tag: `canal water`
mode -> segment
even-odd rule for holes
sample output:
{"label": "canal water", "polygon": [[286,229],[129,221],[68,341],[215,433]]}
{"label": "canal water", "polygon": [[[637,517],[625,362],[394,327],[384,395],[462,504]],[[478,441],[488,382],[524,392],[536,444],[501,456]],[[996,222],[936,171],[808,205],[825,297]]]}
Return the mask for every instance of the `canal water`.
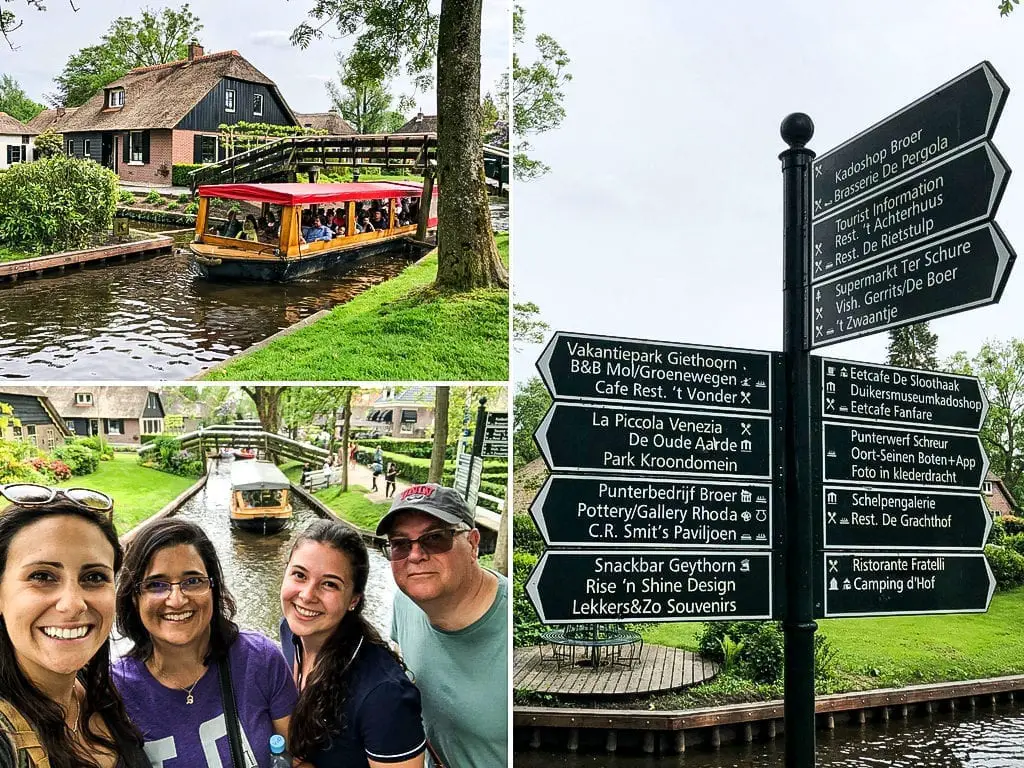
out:
{"label": "canal water", "polygon": [[[1024,768],[1024,712],[1019,704],[1000,703],[994,710],[980,707],[973,713],[960,709],[931,715],[856,725],[837,726],[834,731],[817,731],[816,766],[823,768]],[[642,756],[601,753],[585,754],[550,753],[525,749],[515,752],[514,761],[515,768],[705,768],[784,768],[784,737],[773,741],[739,745],[725,745],[716,750],[700,746],[689,746],[684,754],[663,756]]]}
{"label": "canal water", "polygon": [[[232,461],[211,460],[207,487],[184,504],[177,516],[197,523],[202,526],[214,544],[220,558],[226,582],[237,604],[236,622],[244,629],[258,630],[277,641],[281,614],[279,593],[287,556],[296,537],[308,524],[320,518],[296,494],[290,495],[295,513],[291,526],[276,534],[262,535],[232,529],[229,522],[230,502],[230,469]],[[385,639],[389,637],[392,606],[396,588],[391,574],[390,565],[379,552],[370,548],[370,573],[365,598],[364,614]]]}
{"label": "canal water", "polygon": [[[176,253],[19,281],[16,285],[0,287],[0,379],[71,380],[149,380],[186,378],[315,313],[347,302],[362,292],[399,274],[410,262],[394,253],[374,256],[287,284],[238,284],[209,282],[191,274],[184,249],[194,234],[187,230],[176,234]],[[508,229],[508,202],[495,202],[491,204],[493,226]],[[168,226],[133,222],[132,227],[161,232]]]}

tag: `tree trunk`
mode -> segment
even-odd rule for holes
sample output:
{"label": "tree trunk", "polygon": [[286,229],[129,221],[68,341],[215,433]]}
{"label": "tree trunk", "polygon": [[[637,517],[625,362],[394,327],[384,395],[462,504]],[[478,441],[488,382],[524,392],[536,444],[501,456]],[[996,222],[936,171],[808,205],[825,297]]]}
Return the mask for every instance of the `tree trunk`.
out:
{"label": "tree trunk", "polygon": [[502,510],[494,555],[493,562],[494,569],[507,577],[509,573],[508,562],[509,518],[508,502],[507,501]]}
{"label": "tree trunk", "polygon": [[439,193],[437,287],[462,291],[482,287],[508,287],[508,273],[501,261],[494,240],[490,221],[481,140],[480,74],[481,62],[480,52],[482,0],[442,0],[438,32],[437,72]]}
{"label": "tree trunk", "polygon": [[450,390],[447,386],[435,387],[434,432],[430,467],[428,474],[428,482],[441,483],[443,474],[448,435],[448,421]]}
{"label": "tree trunk", "polygon": [[[274,435],[278,434],[281,422],[280,407],[281,397],[286,387],[282,386],[257,386],[253,387],[242,387],[243,391],[247,393],[255,404],[260,421],[264,431]],[[268,452],[268,460],[276,463],[277,455]]]}
{"label": "tree trunk", "polygon": [[343,456],[342,467],[342,475],[341,492],[348,492],[348,485],[349,461],[348,457],[350,448],[349,443],[349,439],[351,420],[351,404],[354,388],[349,387],[345,396],[344,405],[344,419],[342,443]]}

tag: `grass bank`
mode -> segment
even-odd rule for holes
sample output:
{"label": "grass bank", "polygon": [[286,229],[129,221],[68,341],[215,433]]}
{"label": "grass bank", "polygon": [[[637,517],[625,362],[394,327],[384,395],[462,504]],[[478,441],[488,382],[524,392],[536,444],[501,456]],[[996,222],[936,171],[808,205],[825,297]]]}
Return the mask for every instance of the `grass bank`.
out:
{"label": "grass bank", "polygon": [[[440,292],[433,288],[437,267],[436,251],[391,280],[369,289],[316,322],[239,358],[201,378],[209,380],[263,380],[267,381],[324,380],[505,380],[508,376],[508,290],[484,289],[463,293]],[[508,263],[508,233],[495,237],[504,262]]]}
{"label": "grass bank", "polygon": [[[837,653],[835,672],[824,685],[819,684],[819,693],[833,693],[1024,674],[1024,635],[1019,631],[1024,624],[1024,588],[994,595],[988,613],[973,614],[818,620],[819,632],[825,635]],[[709,683],[679,692],[623,699],[602,699],[558,698],[517,692],[516,703],[529,704],[670,710],[781,698],[783,692],[781,679],[776,685],[760,685],[729,675],[721,675]],[[645,642],[697,651],[697,637],[703,625],[698,623],[654,624],[644,631]]]}
{"label": "grass bank", "polygon": [[40,253],[19,251],[2,246],[0,246],[0,263],[5,262],[17,261],[36,257],[40,255]]}
{"label": "grass bank", "polygon": [[[364,529],[373,531],[379,521],[387,512],[390,507],[391,501],[375,503],[366,498],[370,490],[362,486],[350,483],[348,492],[342,492],[340,486],[332,486],[316,491],[312,495],[329,508],[342,519]],[[292,483],[299,484],[301,477],[301,465],[296,462],[288,462],[281,465],[281,469]]]}
{"label": "grass bank", "polygon": [[98,470],[90,475],[74,477],[59,484],[62,487],[85,487],[101,491],[114,499],[115,524],[120,535],[154,514],[196,482],[198,478],[177,476],[139,465],[134,454],[115,453],[113,460],[100,462]]}

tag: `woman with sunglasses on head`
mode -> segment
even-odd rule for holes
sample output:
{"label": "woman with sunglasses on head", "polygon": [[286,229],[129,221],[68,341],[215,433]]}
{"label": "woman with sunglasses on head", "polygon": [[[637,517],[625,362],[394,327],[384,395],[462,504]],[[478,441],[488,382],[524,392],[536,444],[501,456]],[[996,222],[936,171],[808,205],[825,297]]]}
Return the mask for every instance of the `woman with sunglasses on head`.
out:
{"label": "woman with sunglasses on head", "polygon": [[[135,645],[114,667],[113,676],[132,721],[141,730],[152,765],[162,768],[202,768],[206,766],[270,766],[269,739],[274,734],[286,735],[297,692],[282,654],[273,641],[256,632],[240,631],[233,621],[235,602],[225,586],[219,560],[212,542],[197,524],[168,517],[143,526],[127,548],[124,571],[117,589],[117,629]],[[234,691],[225,708],[224,686],[229,680]],[[236,711],[239,728],[232,728],[232,711]],[[237,761],[231,755],[240,750]]]}
{"label": "woman with sunglasses on head", "polygon": [[122,550],[111,520],[113,503],[107,495],[81,488],[55,489],[28,483],[0,485],[0,496],[12,503],[0,510],[0,768],[48,765],[52,768],[145,768],[148,764],[138,732],[132,726],[110,676],[109,632],[115,620],[115,578],[122,564]]}
{"label": "woman with sunglasses on head", "polygon": [[319,768],[422,768],[426,743],[421,718],[419,693],[403,666],[363,615],[364,594],[369,572],[369,554],[359,534],[347,524],[322,519],[309,525],[297,538],[291,550],[281,589],[282,612],[281,641],[300,693],[291,724],[289,743],[292,753]]}

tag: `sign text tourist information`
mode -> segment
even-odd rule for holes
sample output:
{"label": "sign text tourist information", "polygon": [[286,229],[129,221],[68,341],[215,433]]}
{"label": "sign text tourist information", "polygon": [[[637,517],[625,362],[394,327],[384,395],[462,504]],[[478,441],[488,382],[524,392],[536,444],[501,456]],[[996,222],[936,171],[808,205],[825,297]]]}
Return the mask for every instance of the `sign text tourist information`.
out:
{"label": "sign text tourist information", "polygon": [[559,402],[555,401],[534,435],[548,468],[556,472],[596,471],[616,474],[702,476],[709,479],[730,478],[772,479],[772,434],[770,417],[758,415],[632,408]]}
{"label": "sign text tourist information", "polygon": [[983,62],[817,158],[812,165],[813,194],[811,207],[812,217],[818,218],[920,168],[926,163],[950,155],[977,140],[991,138],[1008,93],[1008,88],[988,62]]}
{"label": "sign text tourist information", "polygon": [[827,617],[986,612],[997,583],[983,554],[930,553],[924,554],[847,552],[840,553],[824,552],[823,611],[819,617]]}
{"label": "sign text tourist information", "polygon": [[980,490],[990,462],[978,437],[972,434],[945,432],[931,432],[856,424],[838,424],[826,422],[821,424],[822,461],[821,468],[823,482],[854,483],[904,487],[908,486],[925,489]]}
{"label": "sign text tourist information", "polygon": [[615,477],[550,476],[529,509],[547,545],[582,547],[607,547],[614,544],[632,547],[715,547],[770,548],[773,539],[772,488],[769,484],[739,483]]}
{"label": "sign text tourist information", "polygon": [[561,332],[556,332],[538,360],[538,370],[552,395],[563,400],[661,405],[668,407],[719,408],[736,411],[769,413],[772,407],[772,352],[709,347]]}
{"label": "sign text tourist information", "polygon": [[1015,253],[996,224],[991,222],[864,268],[812,286],[810,347],[818,347],[998,302],[1015,259]]}
{"label": "sign text tourist information", "polygon": [[867,549],[912,551],[937,549],[981,551],[991,527],[991,514],[980,494],[865,487],[851,488],[825,485],[820,494],[824,549]]}
{"label": "sign text tourist information", "polygon": [[594,623],[642,621],[691,621],[741,619],[769,619],[772,615],[773,578],[771,556],[769,552],[743,552],[633,551],[619,549],[604,551],[545,551],[527,582],[526,589],[543,623]]}
{"label": "sign text tourist information", "polygon": [[980,430],[988,410],[988,403],[978,378],[974,377],[824,358],[816,358],[814,364],[817,410],[822,418],[839,420],[971,430]]}
{"label": "sign text tourist information", "polygon": [[508,454],[508,412],[487,412],[480,455],[484,457],[498,457],[505,458]]}
{"label": "sign text tourist information", "polygon": [[987,221],[995,212],[1009,176],[1009,170],[992,145],[986,142],[924,169],[917,174],[814,223],[812,238],[812,282],[879,261],[896,251],[943,235],[966,226]]}

